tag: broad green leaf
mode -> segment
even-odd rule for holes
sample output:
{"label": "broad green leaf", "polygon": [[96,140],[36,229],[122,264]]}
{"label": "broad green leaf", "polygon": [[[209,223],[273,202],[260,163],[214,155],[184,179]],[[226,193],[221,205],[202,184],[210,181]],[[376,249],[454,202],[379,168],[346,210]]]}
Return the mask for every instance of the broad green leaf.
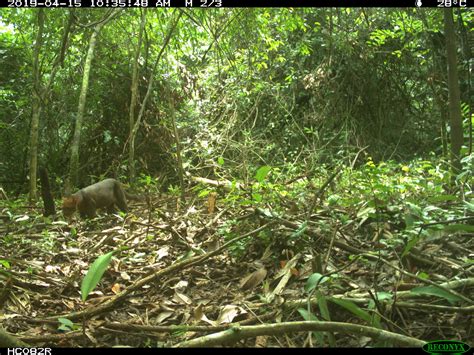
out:
{"label": "broad green leaf", "polygon": [[[315,295],[316,295],[319,308],[322,316],[324,320],[329,321],[331,321],[330,313],[328,307],[327,303],[327,299],[320,291],[316,291]],[[335,338],[333,334],[334,333],[327,332],[328,338],[328,342],[331,347],[335,347],[336,345]]]}
{"label": "broad green leaf", "polygon": [[61,324],[57,329],[61,331],[68,332],[66,331],[70,331],[73,330],[69,327],[63,324]]}
{"label": "broad green leaf", "polygon": [[408,242],[401,256],[402,258],[406,256],[410,251],[418,242],[420,239],[420,235],[419,235],[412,237]]}
{"label": "broad green leaf", "polygon": [[7,260],[1,259],[0,261],[0,265],[4,265],[2,266],[6,268],[6,269],[10,269],[11,265],[10,267],[10,262]]}
{"label": "broad green leaf", "polygon": [[114,253],[113,251],[108,253],[97,258],[91,266],[84,278],[82,282],[81,289],[82,300],[85,301],[90,293],[97,285],[101,279],[110,262]]}
{"label": "broad green leaf", "polygon": [[407,205],[410,211],[414,216],[419,217],[421,218],[422,214],[422,208],[419,206],[409,202],[407,202]]}
{"label": "broad green leaf", "polygon": [[[312,312],[308,312],[306,309],[300,308],[297,310],[304,320],[309,321],[319,321],[319,320]],[[322,332],[311,332],[316,338],[319,344],[322,346],[324,345],[324,337]]]}
{"label": "broad green leaf", "polygon": [[404,220],[406,225],[406,229],[412,229],[416,220],[418,220],[410,213],[408,213],[404,215]]}
{"label": "broad green leaf", "polygon": [[461,298],[460,298],[455,295],[449,293],[444,290],[439,288],[435,286],[427,286],[425,287],[420,287],[414,288],[410,290],[410,293],[417,294],[423,294],[435,296],[446,299],[450,302],[457,302],[461,301]]}
{"label": "broad green leaf", "polygon": [[218,157],[218,161],[217,159],[218,164],[222,166],[223,164],[224,166],[224,158],[222,156]]}
{"label": "broad green leaf", "polygon": [[308,279],[305,286],[305,291],[309,293],[310,292],[318,285],[323,283],[329,280],[330,279],[326,276],[321,275],[323,274],[317,273],[313,273]]}
{"label": "broad green leaf", "polygon": [[372,318],[370,314],[362,309],[352,302],[344,300],[333,298],[328,298],[328,300],[344,308],[363,320],[370,324],[372,324]]}
{"label": "broad green leaf", "polygon": [[327,299],[326,298],[320,291],[316,291],[316,294],[315,292],[317,299],[319,308],[322,316],[324,320],[328,321],[332,320],[331,319],[327,303]]}
{"label": "broad green leaf", "polygon": [[264,180],[271,169],[271,167],[269,166],[263,166],[259,168],[256,173],[255,178],[259,183],[263,182],[263,180]]}
{"label": "broad green leaf", "polygon": [[394,297],[393,296],[391,293],[387,292],[376,292],[375,295],[376,298],[381,301],[386,300],[390,300]]}
{"label": "broad green leaf", "polygon": [[74,327],[74,323],[70,320],[66,318],[58,318],[60,325],[58,328],[58,330],[65,331],[69,331],[73,330]]}
{"label": "broad green leaf", "polygon": [[59,323],[60,323],[69,327],[72,328],[74,324],[72,321],[66,318],[60,318],[62,317],[58,318]]}
{"label": "broad green leaf", "polygon": [[319,320],[312,312],[308,312],[306,309],[300,308],[298,310],[299,313],[305,321],[319,321]]}

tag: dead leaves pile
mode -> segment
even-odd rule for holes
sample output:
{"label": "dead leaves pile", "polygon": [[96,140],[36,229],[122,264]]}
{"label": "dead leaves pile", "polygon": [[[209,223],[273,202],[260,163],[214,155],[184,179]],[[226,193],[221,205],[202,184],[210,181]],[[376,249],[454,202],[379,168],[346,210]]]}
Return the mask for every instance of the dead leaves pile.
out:
{"label": "dead leaves pile", "polygon": [[[341,337],[335,332],[309,332],[306,323],[302,327],[305,331],[282,335],[272,333],[271,324],[292,321],[311,321],[344,322],[374,326],[383,321],[385,329],[412,339],[447,339],[472,340],[472,325],[469,320],[473,305],[468,292],[473,286],[472,270],[440,249],[430,249],[436,256],[401,259],[396,251],[380,254],[375,245],[358,240],[356,229],[344,232],[321,211],[314,216],[319,224],[311,223],[303,228],[296,215],[278,219],[265,211],[215,211],[215,195],[202,210],[192,206],[180,211],[160,202],[160,211],[154,211],[138,206],[126,218],[116,215],[102,216],[90,222],[78,221],[68,224],[60,220],[46,224],[30,210],[20,217],[7,219],[0,228],[1,242],[0,304],[2,325],[9,333],[33,346],[151,346],[186,346],[215,344],[207,341],[206,335],[233,330],[250,325],[271,326],[266,329],[248,329],[250,337],[220,344],[239,346],[363,346],[370,343],[370,338],[348,332],[341,326]],[[89,267],[96,258],[113,250],[119,250],[99,284],[85,303],[81,303],[80,284]],[[422,292],[410,293],[413,288],[427,285],[416,269],[430,269],[431,282],[442,285],[448,297],[433,297]],[[328,276],[318,284],[316,293],[306,289],[308,277],[316,273]],[[239,220],[231,228],[234,239],[225,239],[217,232],[229,220]],[[297,234],[307,235],[306,242],[301,244],[287,242]],[[345,307],[328,301],[334,298],[351,302],[355,308]],[[244,241],[246,250],[237,257],[232,248]],[[263,232],[272,237],[263,247],[260,237]],[[321,220],[329,227],[321,230]],[[448,282],[454,278],[459,282],[455,285]]]}

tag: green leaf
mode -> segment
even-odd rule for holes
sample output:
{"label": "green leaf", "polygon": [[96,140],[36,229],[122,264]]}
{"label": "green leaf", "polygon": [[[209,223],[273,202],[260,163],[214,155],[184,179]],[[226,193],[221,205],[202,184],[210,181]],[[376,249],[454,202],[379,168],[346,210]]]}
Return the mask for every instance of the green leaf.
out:
{"label": "green leaf", "polygon": [[[316,296],[318,301],[318,305],[322,316],[324,320],[329,321],[331,321],[331,319],[327,303],[327,299],[320,291],[316,291]],[[328,336],[328,340],[330,347],[335,347],[336,343],[335,338],[333,333],[328,332],[327,334]]]}
{"label": "green leaf", "polygon": [[[306,309],[300,308],[297,310],[304,320],[309,321],[319,321],[319,320],[312,312],[308,312]],[[322,332],[311,332],[316,338],[321,347],[322,346],[324,345],[324,336]]]}
{"label": "green leaf", "polygon": [[435,286],[427,286],[425,287],[420,287],[414,288],[410,290],[410,293],[417,294],[423,294],[435,296],[440,298],[444,298],[450,302],[458,302],[462,300],[462,299]]}
{"label": "green leaf", "polygon": [[81,289],[82,300],[85,301],[92,290],[97,286],[109,264],[114,253],[114,251],[108,253],[97,258],[91,266],[84,278],[82,282]]}
{"label": "green leaf", "polygon": [[222,166],[223,164],[224,166],[224,158],[222,156],[218,157],[218,161],[217,159],[218,164]]}
{"label": "green leaf", "polygon": [[372,324],[372,318],[370,314],[362,309],[352,302],[344,300],[333,298],[329,298],[328,300],[344,308],[355,315],[359,318],[365,321],[370,324]]}
{"label": "green leaf", "polygon": [[290,237],[290,239],[296,238],[300,236],[304,233],[307,228],[308,223],[306,221],[302,223],[295,232],[294,231]]}
{"label": "green leaf", "polygon": [[210,190],[202,190],[198,195],[199,199],[200,198],[207,196],[210,192]]}
{"label": "green leaf", "polygon": [[72,321],[66,318],[60,318],[62,317],[58,318],[58,320],[60,323],[70,327],[71,327],[75,324]]}
{"label": "green leaf", "polygon": [[254,201],[259,202],[261,202],[263,198],[263,196],[261,194],[257,193],[252,193],[252,197]]}
{"label": "green leaf", "polygon": [[319,321],[319,319],[311,312],[309,312],[305,309],[302,308],[298,309],[298,311],[299,313],[305,321]]}
{"label": "green leaf", "polygon": [[58,318],[60,325],[58,328],[58,330],[65,331],[70,331],[74,329],[74,323],[70,320],[66,318]]}
{"label": "green leaf", "polygon": [[331,321],[330,313],[328,307],[327,303],[327,299],[320,291],[316,291],[316,296],[318,301],[318,305],[321,313],[322,318],[327,321]]}
{"label": "green leaf", "polygon": [[391,293],[387,292],[376,292],[375,295],[377,299],[381,301],[386,300],[390,300],[394,297],[393,296]]}
{"label": "green leaf", "polygon": [[428,274],[424,272],[419,272],[417,276],[421,278],[426,280],[429,279],[429,274]]}
{"label": "green leaf", "polygon": [[412,237],[408,242],[401,256],[402,258],[406,256],[410,251],[419,241],[421,237],[422,236],[419,235]]}
{"label": "green leaf", "polygon": [[66,318],[60,318],[62,317],[58,318],[59,323],[60,323],[72,329],[72,328],[74,325],[74,323],[70,320]]}
{"label": "green leaf", "polygon": [[323,274],[317,273],[313,273],[308,279],[305,286],[305,291],[309,293],[310,292],[318,285],[323,283],[329,280],[330,279],[326,276],[321,275]]}
{"label": "green leaf", "polygon": [[4,265],[2,266],[6,268],[6,269],[10,269],[11,265],[10,267],[10,264],[8,260],[1,259],[0,261],[0,265]]}
{"label": "green leaf", "polygon": [[474,212],[474,203],[469,203],[471,202],[464,201],[464,203],[468,208],[471,212]]}
{"label": "green leaf", "polygon": [[271,168],[270,166],[263,166],[259,168],[256,173],[255,178],[259,183],[263,182],[269,172],[270,172]]}

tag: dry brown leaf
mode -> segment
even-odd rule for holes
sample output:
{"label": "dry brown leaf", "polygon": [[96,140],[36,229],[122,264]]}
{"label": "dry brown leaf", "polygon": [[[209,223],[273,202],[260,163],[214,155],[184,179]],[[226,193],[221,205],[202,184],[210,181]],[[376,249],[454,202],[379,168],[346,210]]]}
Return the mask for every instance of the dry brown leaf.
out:
{"label": "dry brown leaf", "polygon": [[195,320],[196,321],[200,321],[202,318],[204,314],[203,310],[203,306],[201,303],[198,307],[194,308],[193,312],[193,316]]}
{"label": "dry brown leaf", "polygon": [[90,331],[86,330],[85,333],[85,334],[90,341],[94,344],[99,344],[99,343],[95,337],[94,337]]}
{"label": "dry brown leaf", "polygon": [[165,320],[170,317],[175,313],[171,311],[165,311],[160,313],[159,313],[156,319],[157,324],[159,324],[163,322]]}
{"label": "dry brown leaf", "polygon": [[241,289],[244,290],[249,290],[254,288],[260,284],[265,278],[267,274],[267,272],[265,268],[260,268],[260,269],[247,276],[241,280],[240,285]]}
{"label": "dry brown leaf", "polygon": [[208,213],[210,214],[214,213],[216,204],[217,193],[215,192],[211,192],[208,196]]}
{"label": "dry brown leaf", "polygon": [[180,280],[180,281],[175,284],[175,285],[170,287],[171,289],[184,291],[188,286],[189,282],[185,280]]}
{"label": "dry brown leaf", "polygon": [[60,267],[58,266],[48,265],[45,267],[45,271],[48,273],[54,273],[59,274]]}
{"label": "dry brown leaf", "polygon": [[186,304],[188,305],[192,303],[191,299],[189,297],[182,293],[175,291],[175,293],[172,300],[179,304]]}
{"label": "dry brown leaf", "polygon": [[292,259],[288,261],[281,261],[280,263],[282,266],[282,268],[277,274],[274,278],[275,279],[277,279],[287,274],[291,269],[295,267],[298,261],[301,256],[301,254],[297,253]]}
{"label": "dry brown leaf", "polygon": [[210,252],[216,250],[219,246],[220,248],[220,242],[218,237],[212,237],[211,239],[203,243],[204,248],[208,251]]}
{"label": "dry brown leaf", "polygon": [[235,317],[241,314],[246,314],[247,312],[242,308],[235,305],[227,305],[222,308],[218,318],[216,321],[217,324],[231,323]]}
{"label": "dry brown leaf", "polygon": [[217,326],[218,324],[218,323],[207,318],[208,317],[204,314],[203,314],[200,320],[201,320],[213,326]]}
{"label": "dry brown leaf", "polygon": [[267,301],[272,302],[276,295],[282,294],[281,293],[286,286],[289,280],[292,275],[292,271],[291,270],[297,263],[301,255],[300,254],[296,254],[290,261],[288,261],[283,269],[281,269],[275,277],[275,279],[281,278],[279,282],[273,291],[266,296],[267,297]]}
{"label": "dry brown leaf", "polygon": [[119,283],[115,283],[112,287],[111,289],[114,294],[118,294],[121,290],[120,284]]}
{"label": "dry brown leaf", "polygon": [[160,248],[156,253],[157,257],[156,260],[158,261],[163,258],[169,255],[169,246],[167,246]]}
{"label": "dry brown leaf", "polygon": [[267,347],[267,344],[268,336],[257,336],[255,342],[255,347],[258,348],[263,348]]}

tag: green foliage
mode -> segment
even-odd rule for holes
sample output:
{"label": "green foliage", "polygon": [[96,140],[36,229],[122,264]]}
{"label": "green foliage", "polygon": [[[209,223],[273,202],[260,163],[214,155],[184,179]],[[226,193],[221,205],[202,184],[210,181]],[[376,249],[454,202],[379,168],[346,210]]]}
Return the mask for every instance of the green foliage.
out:
{"label": "green foliage", "polygon": [[101,279],[111,260],[114,252],[110,252],[97,258],[94,262],[89,269],[82,282],[81,287],[81,292],[82,300],[85,301],[90,293],[97,285]]}
{"label": "green foliage", "polygon": [[445,299],[451,303],[455,303],[463,300],[461,298],[435,286],[426,286],[424,287],[420,287],[414,288],[410,290],[410,293],[417,294],[421,294],[434,296]]}
{"label": "green foliage", "polygon": [[173,196],[179,196],[181,193],[179,186],[175,186],[171,185],[168,188],[168,193]]}
{"label": "green foliage", "polygon": [[10,263],[9,260],[1,259],[0,260],[0,265],[1,265],[6,269],[10,269],[11,265],[10,267]]}
{"label": "green foliage", "polygon": [[[370,9],[347,9],[340,12],[322,8],[262,9],[237,9],[225,12],[211,10],[183,16],[153,75],[155,83],[139,129],[135,154],[140,160],[138,168],[148,176],[166,175],[166,186],[177,184],[176,147],[169,120],[171,109],[175,112],[185,169],[203,176],[224,176],[250,181],[256,167],[267,166],[289,169],[303,163],[308,171],[354,154],[354,141],[359,146],[370,146],[367,151],[377,160],[393,157],[399,161],[417,154],[425,156],[431,151],[440,152],[439,132],[442,110],[433,98],[443,85],[430,79],[441,76],[431,58],[442,58],[442,16],[436,11],[419,12],[408,9],[374,11]],[[93,63],[80,151],[80,164],[88,176],[97,176],[112,171],[119,176],[128,176],[127,165],[123,155],[129,144],[129,109],[131,66],[137,42],[141,13],[131,8],[103,27]],[[0,114],[0,173],[9,181],[22,181],[27,161],[22,149],[11,150],[9,146],[26,147],[29,141],[29,126],[32,101],[32,46],[37,32],[36,13],[33,9],[9,9],[0,11],[0,76],[2,80]],[[41,144],[39,158],[48,168],[54,181],[61,181],[67,171],[67,159],[82,78],[82,67],[91,33],[90,26],[74,26],[50,92],[43,104],[39,130]],[[142,46],[139,58],[139,98],[145,94],[154,62],[161,47],[171,12],[156,12],[147,17],[147,46]],[[47,83],[61,48],[63,30],[69,18],[69,11],[46,12],[44,42],[40,55],[41,83]],[[87,10],[75,15],[75,21],[82,24],[95,23],[103,14]],[[257,190],[248,202],[264,203],[267,196]],[[463,99],[462,110],[466,118],[469,112],[469,100]],[[466,183],[472,175],[467,168],[459,178]],[[462,20],[469,24],[473,14],[463,12]],[[172,108],[169,102],[170,92],[176,97]],[[265,175],[264,171],[256,177],[257,183]],[[224,29],[217,37],[214,28]],[[465,133],[469,127],[465,118]],[[338,201],[335,194],[330,201]]]}
{"label": "green foliage", "polygon": [[78,325],[74,323],[70,320],[66,318],[60,318],[62,317],[58,318],[58,321],[60,324],[58,328],[58,330],[62,331],[67,332],[80,329],[79,325]]}
{"label": "green foliage", "polygon": [[309,293],[310,292],[314,290],[317,286],[324,283],[328,281],[330,279],[326,276],[324,276],[319,273],[313,273],[308,279],[306,284],[305,287],[305,292]]}
{"label": "green foliage", "polygon": [[258,183],[262,183],[264,181],[271,169],[271,167],[269,166],[261,166],[257,171],[255,175],[255,179],[256,179]]}
{"label": "green foliage", "polygon": [[354,303],[350,301],[334,298],[328,298],[329,301],[338,305],[350,312],[356,316],[360,319],[366,322],[370,325],[380,329],[381,327],[379,320],[368,312],[364,310],[359,307]]}

